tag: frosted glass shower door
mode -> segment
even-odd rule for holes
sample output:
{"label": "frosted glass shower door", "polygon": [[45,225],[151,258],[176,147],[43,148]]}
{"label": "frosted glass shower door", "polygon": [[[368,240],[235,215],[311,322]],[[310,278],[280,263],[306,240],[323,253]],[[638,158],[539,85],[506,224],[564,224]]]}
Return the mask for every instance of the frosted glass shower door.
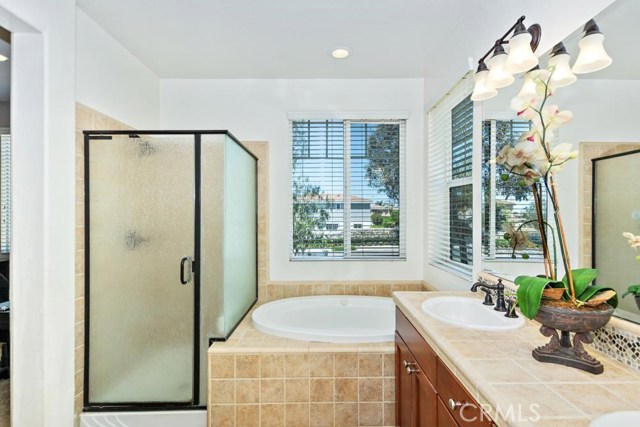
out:
{"label": "frosted glass shower door", "polygon": [[257,190],[256,186],[257,172],[257,160],[242,147],[227,136],[225,140],[224,193],[224,277],[224,301],[225,333],[229,333],[257,297]]}
{"label": "frosted glass shower door", "polygon": [[[89,145],[89,210],[87,219],[90,235],[89,271],[90,277],[88,332],[90,341],[88,401],[92,404],[155,403],[189,404],[193,401],[194,373],[194,281],[189,279],[194,251],[194,230],[195,152],[193,135],[114,135],[109,139],[91,139]],[[181,260],[184,268],[181,275]]]}

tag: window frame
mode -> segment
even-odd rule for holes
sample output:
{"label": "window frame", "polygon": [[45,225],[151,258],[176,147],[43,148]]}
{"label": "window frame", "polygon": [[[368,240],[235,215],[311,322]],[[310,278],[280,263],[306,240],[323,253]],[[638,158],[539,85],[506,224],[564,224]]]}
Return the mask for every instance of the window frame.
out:
{"label": "window frame", "polygon": [[[406,159],[405,153],[407,142],[406,134],[407,130],[408,114],[403,112],[389,114],[391,118],[378,118],[367,113],[353,114],[329,114],[320,118],[315,114],[311,117],[303,113],[293,113],[288,114],[289,124],[290,164],[289,177],[290,181],[289,214],[289,261],[293,262],[352,261],[379,262],[407,261],[406,236],[406,201],[403,195],[406,187],[405,181]],[[343,194],[346,198],[341,202],[336,202],[340,207],[336,209],[343,212],[342,228],[343,236],[343,255],[334,257],[294,255],[293,232],[293,195],[292,191],[294,142],[293,137],[293,122],[312,122],[331,121],[341,121],[344,127],[343,138]],[[352,228],[359,230],[363,228],[352,227],[351,220],[351,212],[353,208],[351,189],[351,162],[354,158],[351,153],[351,126],[355,123],[390,124],[399,126],[399,151],[398,155],[399,169],[399,181],[400,195],[398,200],[400,215],[398,255],[370,256],[355,255],[351,253],[351,236]],[[345,224],[351,225],[345,228]],[[329,229],[326,224],[325,229]],[[310,151],[310,145],[307,150]]]}

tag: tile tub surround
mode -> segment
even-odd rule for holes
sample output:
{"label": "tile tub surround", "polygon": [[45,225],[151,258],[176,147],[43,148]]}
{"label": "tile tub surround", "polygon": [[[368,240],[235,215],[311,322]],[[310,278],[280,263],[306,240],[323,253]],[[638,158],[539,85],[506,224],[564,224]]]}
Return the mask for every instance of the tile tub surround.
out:
{"label": "tile tub surround", "polygon": [[208,427],[290,426],[294,427],[315,426],[393,426],[395,422],[395,361],[394,346],[392,342],[371,344],[338,344],[307,342],[265,335],[252,326],[250,316],[247,316],[226,342],[214,343],[209,350]]}
{"label": "tile tub surround", "polygon": [[427,293],[408,292],[394,294],[394,301],[428,343],[478,402],[484,407],[499,427],[562,426],[587,427],[592,419],[604,413],[622,410],[640,410],[640,403],[637,394],[640,389],[640,373],[594,350],[588,350],[606,366],[602,375],[592,375],[572,368],[536,362],[531,355],[533,348],[547,343],[548,339],[539,334],[539,323],[527,320],[523,328],[508,332],[482,332],[449,326],[432,318],[421,311],[421,305],[427,298],[448,295],[479,297],[471,293],[431,292]]}
{"label": "tile tub surround", "polygon": [[402,291],[415,291],[432,290],[430,286],[421,281],[400,281],[396,282],[382,281],[299,281],[282,282],[271,281],[265,286],[259,287],[259,299],[264,302],[293,297],[319,295],[353,295],[390,297],[393,292]]}

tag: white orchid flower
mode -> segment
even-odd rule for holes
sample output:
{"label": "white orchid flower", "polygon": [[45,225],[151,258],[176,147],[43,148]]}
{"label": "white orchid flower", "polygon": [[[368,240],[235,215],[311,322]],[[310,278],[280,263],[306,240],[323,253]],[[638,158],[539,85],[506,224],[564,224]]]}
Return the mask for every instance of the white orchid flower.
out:
{"label": "white orchid flower", "polygon": [[538,114],[535,110],[537,103],[537,97],[522,98],[514,97],[511,102],[511,108],[516,112],[519,117],[525,120],[531,120]]}
{"label": "white orchid flower", "polygon": [[561,111],[557,105],[546,105],[542,110],[542,118],[547,129],[552,130],[561,126],[570,121],[573,117],[573,113],[567,110]]}
{"label": "white orchid flower", "polygon": [[640,246],[640,236],[637,236],[629,232],[625,232],[622,234],[628,241],[629,245],[633,248],[637,250]]}

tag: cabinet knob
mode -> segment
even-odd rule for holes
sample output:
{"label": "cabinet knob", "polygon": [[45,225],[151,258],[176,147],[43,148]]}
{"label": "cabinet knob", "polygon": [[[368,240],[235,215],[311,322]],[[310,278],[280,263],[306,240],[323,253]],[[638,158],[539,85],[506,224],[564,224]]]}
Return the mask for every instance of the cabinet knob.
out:
{"label": "cabinet knob", "polygon": [[448,402],[448,407],[453,411],[462,406],[462,403],[454,400],[453,399],[449,399]]}
{"label": "cabinet knob", "polygon": [[411,375],[412,374],[421,371],[417,368],[415,363],[408,363],[406,367],[407,374]]}

